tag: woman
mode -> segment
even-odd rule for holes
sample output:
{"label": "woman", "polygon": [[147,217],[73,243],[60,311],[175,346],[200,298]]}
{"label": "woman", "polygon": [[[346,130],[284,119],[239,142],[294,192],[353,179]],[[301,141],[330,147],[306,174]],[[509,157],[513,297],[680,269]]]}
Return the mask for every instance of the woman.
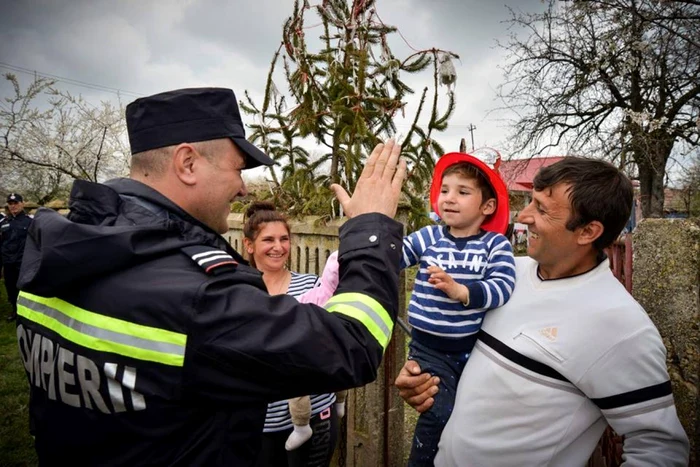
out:
{"label": "woman", "polygon": [[[268,405],[264,429],[261,455],[257,465],[261,467],[276,466],[328,466],[332,457],[338,433],[337,415],[335,406],[336,398],[335,394],[311,395],[311,414],[310,427],[312,431],[311,439],[292,450],[284,449],[294,430],[287,400],[275,402]],[[255,202],[246,212],[246,221],[244,225],[244,246],[251,264],[263,273],[263,280],[271,295],[287,294],[298,297],[318,285],[319,277],[313,274],[302,274],[289,271],[286,267],[290,252],[291,242],[290,230],[286,217],[275,209],[270,202]]]}

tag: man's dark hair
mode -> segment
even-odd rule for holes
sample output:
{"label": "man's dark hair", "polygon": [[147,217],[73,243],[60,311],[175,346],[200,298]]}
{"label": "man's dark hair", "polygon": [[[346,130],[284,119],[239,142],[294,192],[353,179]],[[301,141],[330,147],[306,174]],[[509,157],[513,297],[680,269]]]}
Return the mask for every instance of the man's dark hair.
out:
{"label": "man's dark hair", "polygon": [[482,204],[492,198],[496,198],[494,191],[486,176],[475,166],[466,162],[459,162],[447,167],[444,171],[442,176],[443,180],[447,175],[456,174],[463,178],[468,179],[475,180],[478,188],[480,189],[482,197]]}
{"label": "man's dark hair", "polygon": [[575,157],[565,157],[563,160],[541,169],[534,179],[534,190],[541,191],[560,183],[569,184],[568,196],[572,209],[571,218],[567,221],[566,228],[572,231],[593,221],[599,221],[604,227],[603,233],[594,243],[594,247],[599,251],[609,246],[618,236],[630,217],[633,200],[633,188],[630,180],[613,165],[605,161]]}

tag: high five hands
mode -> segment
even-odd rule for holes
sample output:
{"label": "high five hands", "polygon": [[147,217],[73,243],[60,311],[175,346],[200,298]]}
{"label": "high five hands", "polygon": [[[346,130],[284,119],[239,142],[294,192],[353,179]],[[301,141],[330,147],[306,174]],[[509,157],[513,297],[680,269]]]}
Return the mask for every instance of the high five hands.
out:
{"label": "high five hands", "polygon": [[[345,213],[350,218],[366,213],[377,212],[393,218],[396,212],[402,185],[407,173],[406,161],[399,159],[401,146],[391,139],[384,144],[378,144],[370,155],[359,179],[352,197],[338,183],[330,186],[343,208]],[[402,369],[395,383],[399,389],[401,397],[420,412],[425,411],[433,405],[434,401],[433,397],[438,391],[439,378],[433,377],[428,373],[422,373],[418,364],[413,361],[408,361]]]}
{"label": "high five hands", "polygon": [[401,146],[391,138],[384,144],[379,144],[375,147],[367,161],[361,175],[358,180],[353,195],[349,196],[345,189],[336,183],[330,186],[342,206],[346,216],[350,218],[367,213],[381,213],[393,218],[395,216],[403,182],[406,176],[407,169],[405,160],[400,159]]}

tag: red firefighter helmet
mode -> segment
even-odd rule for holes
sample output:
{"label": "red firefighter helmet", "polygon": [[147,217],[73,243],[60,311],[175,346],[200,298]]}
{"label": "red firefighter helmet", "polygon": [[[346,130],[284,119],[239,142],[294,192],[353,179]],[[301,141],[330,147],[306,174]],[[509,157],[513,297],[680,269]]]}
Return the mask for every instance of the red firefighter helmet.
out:
{"label": "red firefighter helmet", "polygon": [[484,230],[505,234],[510,219],[509,200],[507,188],[500,175],[479,159],[471,155],[464,153],[449,153],[442,156],[438,161],[435,167],[430,192],[430,200],[432,208],[436,213],[440,214],[437,203],[442,184],[443,172],[450,166],[460,162],[466,162],[476,167],[484,174],[491,186],[495,194],[497,203],[495,212],[486,218],[481,227]]}

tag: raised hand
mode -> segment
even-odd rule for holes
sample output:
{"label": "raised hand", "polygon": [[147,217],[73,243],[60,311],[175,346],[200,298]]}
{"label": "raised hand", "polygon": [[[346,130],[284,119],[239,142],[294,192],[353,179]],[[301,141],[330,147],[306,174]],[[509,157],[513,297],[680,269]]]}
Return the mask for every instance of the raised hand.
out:
{"label": "raised hand", "polygon": [[379,144],[375,147],[367,161],[362,173],[357,182],[353,195],[349,196],[345,189],[336,183],[330,186],[342,206],[346,216],[351,218],[362,214],[374,212],[384,214],[393,218],[396,212],[402,185],[406,175],[406,162],[400,159],[401,146],[391,139],[384,144]]}

